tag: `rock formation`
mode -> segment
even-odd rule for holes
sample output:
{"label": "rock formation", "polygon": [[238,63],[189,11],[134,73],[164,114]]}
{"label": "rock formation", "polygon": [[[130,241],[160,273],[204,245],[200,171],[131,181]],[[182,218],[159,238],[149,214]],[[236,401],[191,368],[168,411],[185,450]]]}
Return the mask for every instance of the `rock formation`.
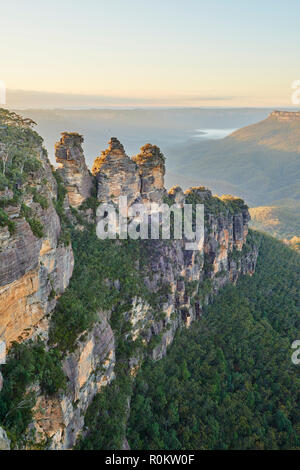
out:
{"label": "rock formation", "polygon": [[34,409],[34,428],[38,434],[40,439],[46,438],[51,440],[50,449],[54,450],[71,449],[75,445],[78,434],[84,427],[84,415],[88,406],[99,391],[114,379],[115,351],[114,336],[106,315],[102,312],[98,312],[98,319],[93,328],[80,343],[75,352],[66,356],[63,361],[63,369],[68,380],[68,387],[65,393],[59,397],[47,397],[37,390],[38,397]]}
{"label": "rock formation", "polygon": [[91,194],[92,184],[92,178],[86,165],[82,145],[84,140],[82,136],[76,133],[71,133],[63,132],[60,141],[55,144],[55,152],[56,160],[59,165],[58,173],[60,174],[67,190],[69,203],[73,207],[78,208]]}
{"label": "rock formation", "polygon": [[131,159],[138,165],[141,181],[141,197],[144,202],[155,202],[160,203],[162,202],[162,198],[166,191],[164,187],[165,159],[157,146],[149,144],[147,144],[141,148],[141,152]]}
{"label": "rock formation", "polygon": [[[60,243],[61,229],[60,221],[52,202],[56,200],[57,185],[52,173],[49,161],[43,149],[38,147],[37,154],[42,168],[33,175],[29,175],[26,182],[22,186],[20,198],[17,202],[13,199],[5,196],[1,198],[5,214],[14,226],[14,230],[10,231],[8,225],[0,225],[0,339],[5,340],[8,347],[11,342],[31,337],[38,330],[47,330],[47,326],[43,321],[46,315],[52,311],[55,306],[57,297],[66,289],[73,270],[73,253],[70,245],[66,246]],[[43,232],[38,235],[32,231],[37,224]]]}
{"label": "rock formation", "polygon": [[[167,193],[164,187],[164,157],[156,146],[148,144],[141,148],[141,152],[131,160],[126,154],[123,147],[116,138],[112,138],[107,149],[95,161],[92,172],[96,176],[98,201],[116,201],[120,195],[127,196],[129,205],[135,201],[162,202],[165,196],[168,203],[185,204],[203,204],[205,209],[204,250],[185,250],[185,240],[143,240],[142,259],[136,259],[138,275],[149,295],[126,297],[126,308],[122,313],[127,325],[131,325],[130,336],[135,340],[141,340],[142,348],[132,352],[129,358],[129,372],[134,378],[145,356],[150,355],[156,360],[164,356],[179,327],[189,327],[193,321],[201,317],[204,307],[213,300],[220,288],[229,282],[235,283],[240,275],[254,273],[258,250],[248,234],[249,212],[243,201],[232,197],[215,198],[208,189],[202,187],[192,188],[184,193],[179,187],[174,187]],[[22,190],[22,199],[17,204],[8,200],[7,191],[1,197],[5,198],[5,213],[9,220],[14,222],[14,232],[7,223],[0,225],[0,337],[5,339],[8,346],[15,340],[22,341],[40,334],[47,347],[56,347],[48,344],[48,316],[52,314],[57,298],[66,289],[73,270],[73,254],[71,246],[61,242],[64,216],[61,220],[58,215],[66,206],[63,200],[58,208],[57,184],[44,151],[40,149],[41,168],[38,174],[28,177]],[[72,449],[84,427],[84,414],[97,393],[115,378],[116,340],[110,322],[114,307],[107,311],[98,311],[93,325],[78,336],[73,350],[63,356],[62,367],[67,380],[66,389],[50,397],[45,395],[35,383],[32,387],[37,396],[31,429],[37,431],[38,440],[50,439],[48,447],[52,449]],[[92,180],[85,163],[81,146],[83,139],[77,134],[64,133],[56,148],[56,157],[61,166],[59,172],[66,187],[70,204],[79,209],[81,204],[90,194]],[[122,292],[119,279],[105,279],[114,292]],[[44,231],[38,236],[33,231],[33,216],[40,221]],[[6,434],[0,429],[0,447],[7,445]],[[86,230],[83,224],[79,229]],[[71,216],[69,224],[74,223]]]}
{"label": "rock formation", "polygon": [[278,121],[285,122],[300,121],[300,112],[296,112],[280,111],[274,110],[276,111],[271,112],[268,118],[275,119]]}
{"label": "rock formation", "polygon": [[183,203],[184,205],[185,197],[183,190],[177,185],[178,186],[173,186],[168,192],[168,196],[175,202],[173,203],[180,205],[178,206],[182,206]]}
{"label": "rock formation", "polygon": [[119,196],[127,196],[129,205],[139,198],[140,194],[140,180],[136,165],[125,153],[123,145],[114,137],[112,137],[108,144],[108,149],[102,152],[100,157],[96,158],[92,169],[92,173],[95,177],[96,175],[98,191],[97,195],[99,200],[103,202],[113,201],[117,203]]}

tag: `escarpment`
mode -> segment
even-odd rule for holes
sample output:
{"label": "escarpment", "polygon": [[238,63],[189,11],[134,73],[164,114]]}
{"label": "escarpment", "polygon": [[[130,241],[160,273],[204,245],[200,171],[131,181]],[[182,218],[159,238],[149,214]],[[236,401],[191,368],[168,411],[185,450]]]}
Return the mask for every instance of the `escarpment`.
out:
{"label": "escarpment", "polygon": [[[20,139],[19,144],[24,150],[23,160],[18,161],[16,157],[12,158],[10,165],[6,167],[7,183],[4,180],[0,198],[0,339],[6,342],[7,348],[14,341],[21,341],[26,338],[30,338],[35,332],[43,332],[47,334],[47,325],[46,316],[54,309],[57,297],[63,293],[67,286],[73,270],[73,254],[71,246],[61,242],[62,231],[59,217],[55,209],[55,205],[57,201],[57,183],[54,177],[45,151],[42,146],[41,140],[31,129],[25,132],[17,127],[15,139]],[[0,136],[3,146],[9,145],[7,133]]]}
{"label": "escarpment", "polygon": [[[201,317],[222,286],[229,282],[235,283],[240,275],[254,273],[258,252],[252,233],[248,233],[249,212],[242,200],[228,196],[216,197],[206,188],[200,186],[184,192],[177,186],[167,191],[164,186],[165,160],[158,147],[148,144],[141,148],[140,153],[131,159],[116,138],[111,139],[107,148],[95,161],[92,170],[97,186],[97,198],[91,196],[92,178],[86,166],[82,150],[82,136],[65,132],[56,147],[56,158],[61,166],[53,175],[46,155],[40,146],[36,159],[40,162],[38,171],[26,174],[24,181],[18,188],[18,200],[12,204],[14,188],[3,188],[4,211],[6,215],[0,227],[1,250],[0,255],[0,332],[10,346],[11,341],[32,338],[35,342],[38,332],[46,349],[58,355],[65,382],[64,387],[45,388],[42,382],[34,381],[27,389],[35,393],[35,403],[32,409],[32,419],[27,428],[35,437],[36,441],[50,449],[70,449],[83,444],[93,430],[89,425],[90,407],[97,406],[97,397],[115,383],[119,386],[122,376],[132,382],[144,359],[149,356],[157,361],[165,354],[178,328],[191,326],[192,322]],[[118,202],[118,196],[127,196],[128,206],[136,202],[174,204],[181,208],[185,204],[204,204],[204,250],[186,250],[185,239],[169,240],[99,240],[95,235],[95,209],[100,202]],[[124,406],[124,416],[118,418],[125,429],[130,407],[129,385]],[[0,415],[0,426],[11,433],[10,425]],[[69,285],[73,269],[73,249],[77,265]],[[67,233],[71,234],[73,245],[67,243]],[[125,446],[125,430],[119,446]],[[86,218],[86,207],[92,208],[91,214]],[[10,378],[4,374],[4,389]],[[14,439],[14,446],[25,446]]]}

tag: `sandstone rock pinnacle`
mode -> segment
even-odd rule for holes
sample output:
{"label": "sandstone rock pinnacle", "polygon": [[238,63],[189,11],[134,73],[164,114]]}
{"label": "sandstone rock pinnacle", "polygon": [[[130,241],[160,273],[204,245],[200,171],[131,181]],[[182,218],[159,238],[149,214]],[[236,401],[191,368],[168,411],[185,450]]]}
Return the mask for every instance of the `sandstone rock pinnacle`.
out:
{"label": "sandstone rock pinnacle", "polygon": [[129,205],[140,197],[140,180],[137,166],[126,154],[122,145],[117,138],[112,137],[108,144],[108,148],[102,152],[100,156],[96,158],[92,169],[92,173],[97,179],[97,188],[98,199],[102,201],[108,201],[113,200],[117,202],[118,196],[127,196]]}
{"label": "sandstone rock pinnacle", "polygon": [[55,144],[55,152],[56,160],[59,165],[58,171],[62,178],[67,189],[69,204],[75,208],[81,205],[83,201],[91,195],[92,184],[92,178],[86,165],[82,145],[84,139],[79,133],[73,133],[63,132],[60,141]]}
{"label": "sandstone rock pinnacle", "polygon": [[158,147],[149,143],[140,148],[141,152],[131,159],[138,165],[141,179],[141,196],[144,201],[155,202],[160,203],[166,191],[164,187],[165,163],[165,158]]}

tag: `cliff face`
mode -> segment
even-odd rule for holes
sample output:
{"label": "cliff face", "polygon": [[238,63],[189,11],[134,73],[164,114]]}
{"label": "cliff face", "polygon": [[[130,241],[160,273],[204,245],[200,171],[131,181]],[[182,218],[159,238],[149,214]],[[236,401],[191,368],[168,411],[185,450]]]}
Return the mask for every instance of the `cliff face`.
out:
{"label": "cliff face", "polygon": [[[204,308],[226,282],[236,282],[240,275],[254,273],[258,250],[248,235],[249,212],[242,200],[228,197],[217,198],[205,187],[192,188],[185,193],[177,186],[167,192],[164,187],[165,168],[163,155],[157,147],[147,144],[138,155],[130,159],[117,139],[112,138],[107,149],[95,161],[92,172],[96,176],[98,201],[116,201],[120,195],[127,196],[129,205],[137,201],[146,203],[166,201],[170,204],[204,204],[205,210],[204,252],[185,250],[185,240],[145,240],[140,242],[143,255],[135,259],[137,277],[142,280],[147,295],[129,295],[119,279],[104,278],[105,284],[110,286],[111,296],[120,293],[114,307],[98,311],[92,326],[83,330],[78,337],[73,352],[63,352],[62,366],[67,382],[66,389],[52,396],[46,395],[36,383],[32,387],[37,397],[30,429],[35,429],[38,442],[47,439],[49,449],[71,449],[81,433],[85,434],[90,430],[84,429],[84,416],[95,395],[115,378],[117,360],[118,328],[112,326],[111,317],[124,302],[121,319],[131,326],[124,339],[142,344],[131,352],[128,359],[128,375],[134,376],[147,354],[157,361],[166,353],[167,347],[172,341],[178,327],[189,327],[193,321],[201,317]],[[5,212],[16,224],[13,232],[7,224],[0,228],[0,333],[9,344],[15,340],[22,341],[40,332],[46,347],[56,348],[55,344],[48,345],[48,313],[50,320],[58,296],[66,289],[73,271],[73,254],[71,246],[61,243],[61,223],[55,209],[57,202],[57,184],[44,151],[40,149],[39,155],[41,167],[34,177],[28,176],[22,188],[22,199],[16,204],[5,203]],[[75,212],[80,218],[86,215],[79,207],[91,194],[92,180],[85,163],[81,145],[83,140],[79,134],[64,134],[56,147],[56,159],[62,166],[58,171],[66,188],[70,205],[76,208]],[[68,209],[68,203],[65,199],[58,212],[64,211],[63,220],[68,219],[73,231],[88,232],[89,228],[75,223]],[[44,230],[38,235],[32,219],[40,221]],[[101,286],[96,286],[95,295],[100,295]]]}
{"label": "cliff face", "polygon": [[77,435],[84,429],[84,416],[89,404],[97,393],[114,379],[115,351],[114,336],[106,315],[102,312],[98,312],[98,319],[90,332],[80,339],[76,351],[66,356],[63,360],[63,370],[68,380],[66,391],[58,396],[52,397],[45,396],[38,387],[36,391],[38,396],[35,406],[33,427],[40,440],[50,439],[49,449],[53,450],[72,449],[76,443]]}
{"label": "cliff face", "polygon": [[60,221],[53,204],[57,197],[57,186],[47,157],[42,147],[36,146],[35,151],[36,159],[39,164],[37,170],[28,174],[14,191],[6,189],[0,196],[4,222],[0,225],[0,338],[6,341],[7,347],[14,341],[20,341],[25,338],[29,338],[37,331],[47,331],[47,325],[43,319],[53,310],[58,296],[66,289],[73,270],[73,254],[71,246],[64,246],[60,241],[61,228]]}
{"label": "cliff face", "polygon": [[86,165],[82,147],[83,137],[76,133],[70,133],[64,132],[59,142],[55,146],[55,152],[56,160],[59,165],[58,172],[61,176],[67,190],[68,197],[68,201],[71,206],[76,208],[80,206],[84,200],[88,198],[91,194],[92,184],[92,178]]}
{"label": "cliff face", "polygon": [[[241,274],[254,274],[258,251],[254,244],[247,242],[249,214],[247,208],[241,200],[232,199],[221,201],[213,197],[210,191],[202,187],[189,189],[184,195],[179,187],[171,189],[168,194],[171,199],[188,204],[196,201],[205,205],[205,223],[204,246],[203,252],[186,250],[184,240],[173,240],[169,245],[160,240],[152,240],[148,242],[149,257],[148,266],[144,273],[144,282],[150,292],[157,296],[156,309],[164,313],[158,322],[153,316],[152,309],[139,298],[134,303],[130,318],[133,325],[134,337],[145,334],[147,341],[160,334],[161,339],[152,352],[153,359],[157,360],[166,354],[166,348],[173,340],[175,332],[179,326],[190,327],[191,323],[202,316],[204,306],[211,302],[220,289],[228,282],[236,282]],[[168,295],[160,297],[161,288],[169,287]],[[234,210],[231,204],[236,204]]]}

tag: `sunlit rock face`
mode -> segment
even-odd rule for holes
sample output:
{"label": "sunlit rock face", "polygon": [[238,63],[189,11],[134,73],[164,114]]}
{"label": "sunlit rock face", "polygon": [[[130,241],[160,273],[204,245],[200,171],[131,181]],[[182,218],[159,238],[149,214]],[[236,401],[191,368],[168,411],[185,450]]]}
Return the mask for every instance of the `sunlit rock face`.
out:
{"label": "sunlit rock face", "polygon": [[132,160],[138,165],[141,182],[141,197],[144,202],[152,202],[161,203],[163,196],[166,192],[164,186],[165,164],[165,159],[159,148],[156,146],[148,143],[142,147],[140,153],[133,157]]}
{"label": "sunlit rock face", "polygon": [[[21,341],[29,338],[38,332],[47,334],[47,325],[44,321],[45,317],[54,309],[58,296],[63,293],[67,286],[73,271],[74,262],[72,247],[60,244],[61,226],[60,221],[53,204],[57,197],[57,185],[46,153],[41,146],[38,150],[37,155],[42,167],[33,176],[29,175],[22,184],[22,194],[18,202],[6,203],[3,210],[15,226],[14,232],[10,233],[7,226],[0,226],[0,339],[5,340],[8,349],[13,341]],[[42,227],[43,233],[40,238],[34,234],[22,211],[24,204],[31,212],[30,219],[38,221]],[[32,190],[36,191],[48,203],[43,208],[36,199]],[[1,197],[10,200],[12,195],[7,192]]]}
{"label": "sunlit rock face", "polygon": [[42,394],[40,390],[36,390],[38,396],[34,411],[34,420],[33,425],[40,440],[51,439],[50,450],[70,449],[74,447],[79,434],[84,428],[84,415],[89,405],[97,393],[114,379],[115,350],[114,336],[106,315],[99,311],[97,321],[90,332],[86,333],[79,341],[75,352],[67,355],[63,361],[63,369],[68,380],[67,390],[59,397],[48,397]]}
{"label": "sunlit rock face", "polygon": [[64,181],[68,196],[70,206],[77,208],[90,196],[93,184],[92,177],[86,165],[82,145],[84,140],[82,136],[77,133],[70,133],[64,132],[59,142],[56,143],[55,148],[55,154],[56,160],[59,165],[58,171]]}
{"label": "sunlit rock face", "polygon": [[[34,236],[27,222],[18,215],[15,220],[16,230],[14,234],[10,235],[6,227],[0,230],[1,245],[2,249],[0,253],[0,334],[8,346],[14,341],[20,341],[31,336],[39,326],[43,318],[54,308],[57,296],[65,290],[73,271],[74,260],[71,246],[66,247],[58,243],[60,232],[60,222],[54,209],[51,205],[46,211],[39,208],[40,218],[44,224],[44,237],[40,239]],[[50,296],[51,291],[55,292],[54,297]]]}
{"label": "sunlit rock face", "polygon": [[114,137],[112,137],[108,144],[108,148],[100,154],[102,155],[96,158],[92,169],[92,173],[97,179],[97,194],[99,201],[107,202],[111,201],[118,202],[118,198],[121,196],[127,196],[128,204],[129,205],[140,198],[140,180],[137,166],[125,153],[123,145]]}

